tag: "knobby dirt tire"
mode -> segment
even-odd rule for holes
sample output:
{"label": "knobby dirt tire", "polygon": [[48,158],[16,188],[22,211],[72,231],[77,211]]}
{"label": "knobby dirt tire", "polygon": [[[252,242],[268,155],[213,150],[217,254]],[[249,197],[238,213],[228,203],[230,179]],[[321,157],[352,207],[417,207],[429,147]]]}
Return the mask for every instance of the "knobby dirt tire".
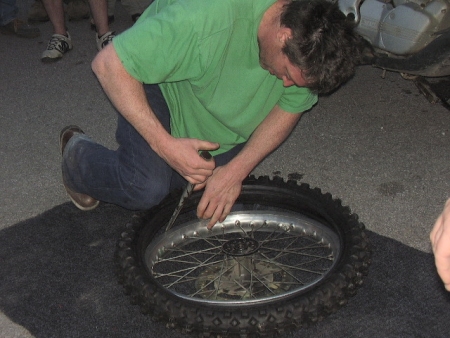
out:
{"label": "knobby dirt tire", "polygon": [[217,224],[211,231],[205,230],[205,222],[196,218],[196,209],[202,193],[197,191],[187,200],[172,229],[165,233],[166,226],[179,200],[179,194],[169,195],[160,205],[134,216],[121,236],[117,246],[116,257],[119,279],[133,303],[139,305],[142,312],[157,320],[166,321],[169,327],[204,337],[267,337],[276,336],[316,322],[343,306],[361,284],[370,264],[371,250],[363,225],[354,214],[337,199],[305,184],[298,185],[296,181],[285,182],[282,178],[250,177],[244,181],[243,189],[230,214],[222,224]]}

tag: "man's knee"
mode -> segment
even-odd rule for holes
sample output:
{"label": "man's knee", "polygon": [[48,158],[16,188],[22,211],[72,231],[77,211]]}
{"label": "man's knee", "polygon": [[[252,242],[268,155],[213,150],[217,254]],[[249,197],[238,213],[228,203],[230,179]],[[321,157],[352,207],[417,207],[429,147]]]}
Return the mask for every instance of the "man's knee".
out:
{"label": "man's knee", "polygon": [[124,187],[124,191],[126,192],[122,206],[128,209],[133,210],[146,210],[160,203],[163,198],[169,193],[169,189],[167,185],[160,182],[153,182],[150,184],[143,184],[137,185],[133,183],[129,183]]}

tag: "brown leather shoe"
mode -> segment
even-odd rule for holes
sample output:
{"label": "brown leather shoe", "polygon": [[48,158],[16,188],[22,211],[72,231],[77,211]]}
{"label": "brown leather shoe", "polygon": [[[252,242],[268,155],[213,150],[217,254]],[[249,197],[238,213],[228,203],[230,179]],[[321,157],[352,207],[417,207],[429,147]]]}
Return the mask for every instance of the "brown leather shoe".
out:
{"label": "brown leather shoe", "polygon": [[32,26],[29,25],[21,20],[20,20],[16,18],[7,24],[3,26],[0,26],[0,32],[3,34],[14,34],[21,37],[28,38],[35,38],[39,36],[40,36],[40,32],[39,28]]}
{"label": "brown leather shoe", "polygon": [[[91,210],[95,208],[99,205],[99,201],[85,194],[78,193],[68,188],[63,177],[63,184],[66,191],[72,201],[75,205],[77,207],[81,210],[86,211]],[[63,128],[60,134],[60,146],[61,154],[63,154],[65,148],[68,142],[74,134],[85,134],[78,126],[71,125]]]}

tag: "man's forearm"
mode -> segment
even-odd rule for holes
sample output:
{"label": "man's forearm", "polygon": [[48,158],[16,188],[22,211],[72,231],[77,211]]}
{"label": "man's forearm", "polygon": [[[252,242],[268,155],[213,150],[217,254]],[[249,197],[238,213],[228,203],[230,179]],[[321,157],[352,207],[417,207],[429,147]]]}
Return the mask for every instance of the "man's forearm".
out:
{"label": "man's forearm", "polygon": [[204,160],[198,156],[198,150],[214,150],[218,148],[218,144],[195,139],[177,139],[171,136],[164,128],[150,106],[142,83],[133,78],[125,69],[115,51],[114,46],[110,44],[97,55],[92,64],[92,68],[107,95],[117,109],[143,137],[154,151],[167,163],[190,182],[195,184],[204,182],[211,174],[215,166],[214,161],[210,162]]}
{"label": "man's forearm", "polygon": [[142,83],[133,78],[124,68],[114,49],[113,45],[109,45],[98,54],[92,63],[92,68],[105,92],[113,104],[117,109],[136,129],[156,152],[161,155],[161,144],[165,144],[170,136],[166,131],[152,110],[148,103]]}
{"label": "man's forearm", "polygon": [[280,145],[288,136],[299,120],[301,114],[291,114],[284,111],[277,107],[275,107],[262,123],[257,128],[243,149],[228,164],[217,168],[212,176],[206,183],[205,191],[199,204],[197,210],[198,217],[205,218],[209,218],[208,228],[210,228],[218,221],[223,221],[230,211],[241,190],[243,181],[250,173],[263,159]]}
{"label": "man's forearm", "polygon": [[276,106],[261,124],[257,128],[250,138],[246,145],[242,150],[229,164],[230,170],[232,170],[236,176],[242,180],[245,179],[258,164],[281,144],[288,137],[299,120],[302,114],[294,114],[286,112],[277,106]]}

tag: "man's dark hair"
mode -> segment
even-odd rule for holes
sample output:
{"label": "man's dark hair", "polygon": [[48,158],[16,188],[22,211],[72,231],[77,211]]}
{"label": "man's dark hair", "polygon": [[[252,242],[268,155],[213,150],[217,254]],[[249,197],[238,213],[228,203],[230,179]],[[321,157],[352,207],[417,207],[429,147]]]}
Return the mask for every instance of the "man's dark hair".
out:
{"label": "man's dark hair", "polygon": [[297,66],[301,69],[310,89],[319,93],[329,93],[354,75],[356,65],[359,59],[359,37],[353,30],[353,26],[335,4],[324,0],[293,0],[284,6],[280,19],[281,26],[290,28],[292,32],[292,38],[288,40],[282,50],[292,64]]}

